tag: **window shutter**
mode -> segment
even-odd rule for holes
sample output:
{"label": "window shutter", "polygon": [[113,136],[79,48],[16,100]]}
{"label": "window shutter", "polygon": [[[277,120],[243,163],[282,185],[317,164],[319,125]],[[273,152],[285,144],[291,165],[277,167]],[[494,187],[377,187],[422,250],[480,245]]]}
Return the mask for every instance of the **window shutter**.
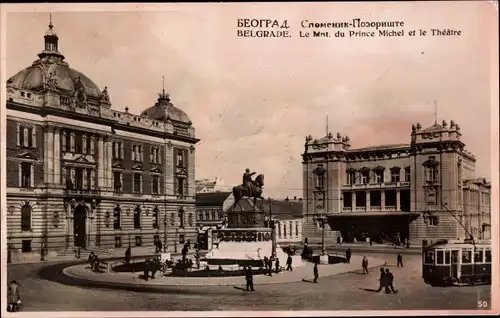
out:
{"label": "window shutter", "polygon": [[34,171],[34,164],[30,164],[30,186],[33,188],[35,184]]}
{"label": "window shutter", "polygon": [[92,135],[90,138],[90,153],[91,155],[95,155],[95,137]]}
{"label": "window shutter", "polygon": [[75,136],[74,132],[70,132],[70,148],[71,150],[69,151],[74,152],[75,150]]}
{"label": "window shutter", "polygon": [[95,171],[93,168],[91,171],[91,181],[90,188],[93,189],[95,188]]}
{"label": "window shutter", "polygon": [[83,181],[82,183],[83,189],[87,189],[88,187],[87,170],[88,169],[83,169],[82,173],[82,177]]}
{"label": "window shutter", "polygon": [[[35,148],[37,147],[36,138],[36,127],[35,125],[32,129],[32,147]],[[59,142],[57,139],[55,142]]]}
{"label": "window shutter", "polygon": [[71,181],[73,190],[74,189],[76,188],[75,176],[76,178],[76,173],[74,168],[71,168],[70,173]]}
{"label": "window shutter", "polygon": [[20,133],[21,128],[19,124],[17,124],[16,133],[17,137],[17,141],[16,145],[19,146],[21,146],[21,135],[20,137],[21,131]]}
{"label": "window shutter", "polygon": [[124,144],[122,143],[120,143],[120,159],[124,159]]}
{"label": "window shutter", "polygon": [[18,173],[19,182],[18,183],[19,187],[22,187],[22,165],[20,162],[18,165],[19,172]]}
{"label": "window shutter", "polygon": [[67,143],[66,136],[66,131],[63,131],[62,134],[62,151],[65,152],[67,151],[67,146],[66,141]]}
{"label": "window shutter", "polygon": [[140,183],[140,193],[143,193],[143,178],[142,173],[139,177]]}
{"label": "window shutter", "polygon": [[25,127],[23,127],[23,145],[24,147],[28,147],[28,132],[29,132],[27,128]]}
{"label": "window shutter", "polygon": [[87,135],[83,134],[82,137],[82,152],[83,154],[87,154]]}

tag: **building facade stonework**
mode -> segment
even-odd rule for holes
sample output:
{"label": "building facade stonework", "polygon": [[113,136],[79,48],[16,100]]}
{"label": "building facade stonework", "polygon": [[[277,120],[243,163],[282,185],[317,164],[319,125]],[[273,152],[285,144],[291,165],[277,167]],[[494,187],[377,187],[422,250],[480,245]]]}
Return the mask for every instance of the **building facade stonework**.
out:
{"label": "building facade stonework", "polygon": [[14,253],[59,253],[79,247],[83,249],[152,245],[155,240],[162,240],[169,251],[180,251],[185,240],[196,241],[195,189],[195,145],[198,141],[192,123],[184,112],[173,105],[164,90],[160,93],[156,104],[137,115],[112,109],[110,97],[106,87],[102,90],[87,76],[71,68],[57,48],[59,39],[51,23],[45,37],[45,47],[33,64],[7,80],[7,215],[8,247]]}
{"label": "building facade stonework", "polygon": [[340,237],[345,241],[406,241],[418,245],[442,239],[466,239],[471,235],[476,239],[488,238],[491,224],[490,184],[483,178],[478,179],[474,177],[476,159],[470,152],[466,151],[459,125],[453,122],[443,122],[423,129],[419,123],[412,126],[410,144],[402,144],[352,149],[349,137],[329,134],[321,139],[306,138],[305,150],[303,154],[304,224],[304,237],[308,237],[310,243],[319,243],[321,239],[321,217],[327,217],[325,236],[326,244],[335,244]]}

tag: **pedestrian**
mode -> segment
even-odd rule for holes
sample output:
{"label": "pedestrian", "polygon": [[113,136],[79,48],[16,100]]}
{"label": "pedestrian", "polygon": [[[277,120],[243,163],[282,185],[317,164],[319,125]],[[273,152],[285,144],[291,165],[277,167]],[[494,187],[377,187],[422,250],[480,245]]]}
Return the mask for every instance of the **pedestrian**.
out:
{"label": "pedestrian", "polygon": [[318,281],[317,281],[319,277],[318,268],[318,260],[316,260],[315,263],[313,270],[314,278],[314,283],[318,283]]}
{"label": "pedestrian", "polygon": [[249,265],[246,269],[246,291],[254,291],[253,280],[253,274],[250,266]]}
{"label": "pedestrian", "polygon": [[19,305],[21,304],[21,300],[19,294],[19,286],[15,280],[12,280],[9,285],[8,288],[8,311],[11,312],[17,312],[19,309]]}
{"label": "pedestrian", "polygon": [[403,266],[403,257],[401,251],[399,254],[398,252],[397,259],[397,267],[401,266],[402,268]]}
{"label": "pedestrian", "polygon": [[337,239],[337,246],[340,245],[340,236],[338,236]]}
{"label": "pedestrian", "polygon": [[131,255],[131,248],[130,246],[126,249],[125,254],[125,263],[128,264],[130,263]]}
{"label": "pedestrian", "polygon": [[149,262],[150,264],[149,258],[147,261],[146,259],[146,263],[145,261],[143,268],[144,266],[144,277],[145,281],[148,281],[149,277],[149,265],[150,267]]}
{"label": "pedestrian", "polygon": [[371,247],[372,245],[372,239],[373,238],[369,237],[369,243]]}
{"label": "pedestrian", "polygon": [[150,262],[150,266],[151,276],[152,279],[155,279],[155,275],[158,270],[159,266],[158,261],[158,259],[154,259],[154,260]]}
{"label": "pedestrian", "polygon": [[397,293],[397,289],[396,291],[393,285],[394,278],[393,274],[388,270],[390,269],[386,269],[386,273],[385,276],[387,280],[386,287],[386,293],[391,293],[389,292]]}
{"label": "pedestrian", "polygon": [[368,260],[364,255],[362,262],[363,274],[369,274],[368,269]]}
{"label": "pedestrian", "polygon": [[287,266],[286,270],[289,271],[293,271],[292,264],[292,259],[291,255],[288,255],[287,260]]}
{"label": "pedestrian", "polygon": [[276,258],[275,266],[276,272],[277,273],[279,273],[280,269],[280,265],[279,258]]}
{"label": "pedestrian", "polygon": [[268,258],[266,266],[269,276],[272,276],[272,259],[270,258]]}
{"label": "pedestrian", "polygon": [[93,252],[91,252],[88,258],[88,261],[91,267],[92,270],[94,266],[95,253]]}
{"label": "pedestrian", "polygon": [[350,261],[352,255],[352,253],[349,247],[346,252],[346,260],[349,265]]}
{"label": "pedestrian", "polygon": [[386,282],[385,277],[385,275],[386,273],[384,268],[381,268],[380,271],[379,283],[379,287],[376,291],[377,293],[381,291],[382,289],[382,288],[386,287],[385,282]]}

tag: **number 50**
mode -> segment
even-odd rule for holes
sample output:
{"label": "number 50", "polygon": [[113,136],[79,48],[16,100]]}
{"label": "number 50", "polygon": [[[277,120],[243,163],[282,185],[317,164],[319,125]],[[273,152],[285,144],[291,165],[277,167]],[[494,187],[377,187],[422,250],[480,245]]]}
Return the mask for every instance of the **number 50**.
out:
{"label": "number 50", "polygon": [[478,301],[477,305],[479,309],[480,308],[487,308],[488,306],[488,302],[486,301]]}

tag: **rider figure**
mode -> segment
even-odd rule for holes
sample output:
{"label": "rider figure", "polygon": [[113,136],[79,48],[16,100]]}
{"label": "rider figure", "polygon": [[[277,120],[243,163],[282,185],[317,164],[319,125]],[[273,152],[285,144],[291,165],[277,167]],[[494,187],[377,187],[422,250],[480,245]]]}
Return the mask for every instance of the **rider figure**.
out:
{"label": "rider figure", "polygon": [[243,176],[243,181],[242,186],[249,192],[250,192],[251,186],[251,184],[253,184],[252,176],[256,173],[254,172],[250,172],[250,169],[247,168]]}

